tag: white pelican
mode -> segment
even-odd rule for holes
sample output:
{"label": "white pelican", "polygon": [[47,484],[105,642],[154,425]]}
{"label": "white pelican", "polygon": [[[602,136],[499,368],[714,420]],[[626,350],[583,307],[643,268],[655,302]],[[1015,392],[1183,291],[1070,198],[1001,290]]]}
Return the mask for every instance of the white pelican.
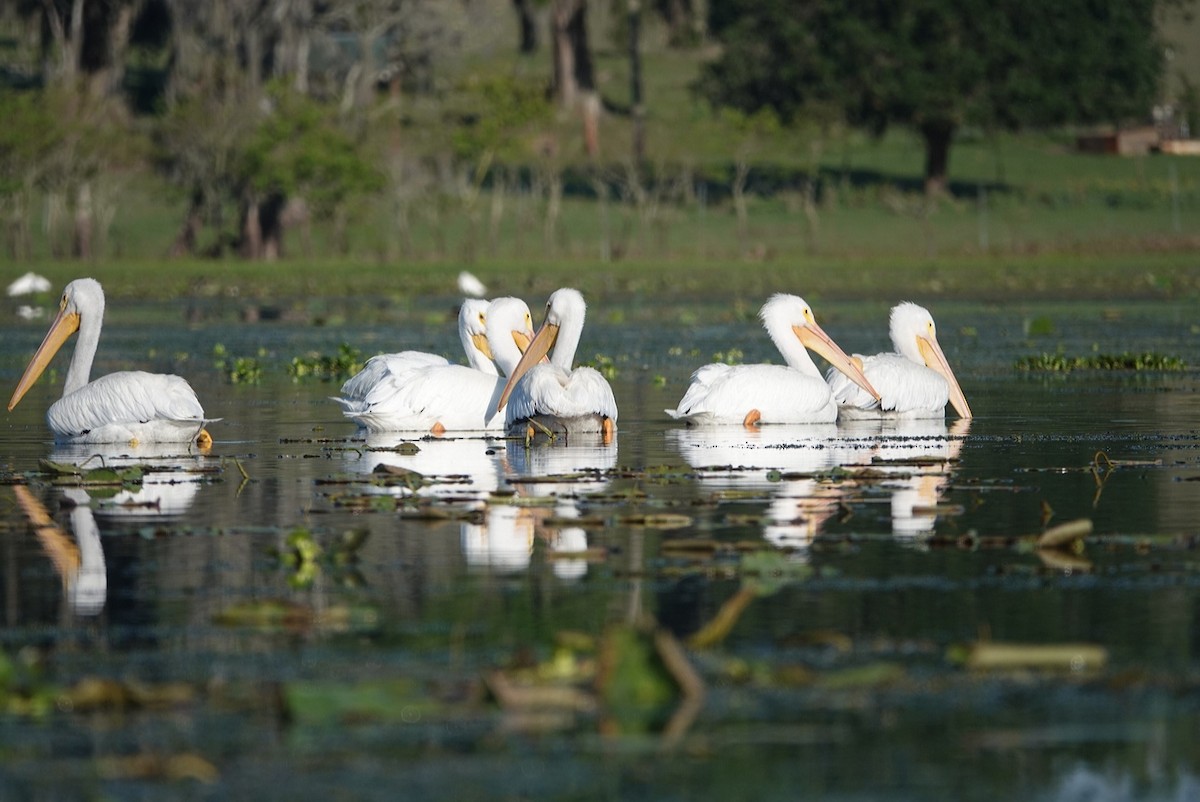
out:
{"label": "white pelican", "polygon": [[[402,352],[379,354],[370,358],[361,370],[345,382],[340,389],[341,398],[333,398],[346,409],[358,407],[347,407],[346,402],[362,402],[374,387],[414,369],[453,364],[443,356],[413,350],[407,350]],[[492,376],[498,376],[486,337],[486,317],[488,301],[466,298],[460,308],[458,318],[458,331],[469,366]]]}
{"label": "white pelican", "polygon": [[[618,411],[611,387],[599,372],[589,367],[572,368],[576,349],[582,333],[586,311],[584,299],[576,289],[562,288],[553,292],[548,300],[546,316],[541,327],[509,378],[498,401],[498,407],[503,407],[507,401],[506,428],[510,434],[529,434],[534,427],[571,434],[599,434],[603,443],[610,443],[614,435]],[[549,364],[538,364],[549,351]]]}
{"label": "white pelican", "polygon": [[477,298],[481,298],[487,294],[486,286],[476,277],[468,271],[461,271],[457,277],[457,286],[460,292],[467,296]]}
{"label": "white pelican", "polygon": [[938,342],[934,320],[927,309],[907,301],[892,308],[889,323],[890,336],[896,351],[868,356],[855,355],[871,384],[880,391],[878,399],[870,398],[840,375],[831,371],[825,376],[845,418],[868,417],[896,417],[919,418],[943,417],[948,401],[962,419],[972,418],[971,410]]}
{"label": "white pelican", "polygon": [[768,334],[786,361],[786,366],[763,364],[742,365],[708,364],[693,372],[690,385],[675,410],[664,410],[673,418],[700,425],[739,424],[749,427],[762,423],[779,424],[810,424],[835,422],[837,415],[837,406],[828,387],[806,349],[812,349],[829,361],[832,366],[872,395],[876,393],[863,373],[817,324],[809,305],[799,296],[779,293],[772,296],[761,309],[760,317]]}
{"label": "white pelican", "polygon": [[79,337],[65,379],[63,397],[48,408],[47,421],[57,442],[80,443],[195,443],[202,448],[210,446],[213,438],[203,428],[208,421],[192,387],[179,376],[133,371],[111,373],[88,382],[102,327],[104,307],[104,295],[100,284],[90,277],[69,282],[63,293],[58,313],[41,345],[31,360],[8,404],[10,412],[42,374],[55,354],[70,335],[78,331]]}
{"label": "white pelican", "polygon": [[27,272],[6,287],[7,296],[14,297],[21,295],[49,292],[52,286],[48,279],[32,272]]}
{"label": "white pelican", "polygon": [[[503,429],[504,420],[495,411],[495,405],[504,384],[498,373],[447,363],[434,363],[397,372],[388,371],[360,398],[333,399],[343,406],[343,414],[371,432],[396,431],[419,431],[440,434],[450,431],[486,431]],[[513,369],[521,358],[521,351],[532,338],[531,316],[526,304],[519,299],[506,297],[493,300],[485,313],[487,350],[506,374]]]}

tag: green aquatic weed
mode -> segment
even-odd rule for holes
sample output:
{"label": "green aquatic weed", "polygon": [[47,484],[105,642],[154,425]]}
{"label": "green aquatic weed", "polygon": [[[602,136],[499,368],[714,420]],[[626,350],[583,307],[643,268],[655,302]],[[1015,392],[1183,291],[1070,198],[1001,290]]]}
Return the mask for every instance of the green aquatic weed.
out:
{"label": "green aquatic weed", "polygon": [[1180,357],[1160,354],[1153,352],[1133,353],[1125,352],[1117,355],[1107,354],[1097,354],[1089,356],[1068,356],[1061,354],[1043,354],[1024,357],[1016,361],[1015,366],[1017,370],[1029,372],[1047,372],[1068,373],[1075,370],[1103,370],[1114,371],[1121,370],[1144,371],[1182,371],[1187,369],[1187,363]]}

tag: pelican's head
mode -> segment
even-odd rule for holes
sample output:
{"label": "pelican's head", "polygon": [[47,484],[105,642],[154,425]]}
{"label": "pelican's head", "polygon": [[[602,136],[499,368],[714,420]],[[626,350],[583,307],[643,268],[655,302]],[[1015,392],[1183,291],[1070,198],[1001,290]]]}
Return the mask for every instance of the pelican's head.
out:
{"label": "pelican's head", "polygon": [[945,379],[949,387],[949,401],[960,417],[968,419],[972,417],[972,413],[954,374],[949,365],[937,339],[935,322],[927,309],[914,303],[904,302],[892,308],[890,316],[889,331],[896,351],[915,363],[924,365],[938,373]]}
{"label": "pelican's head", "polygon": [[[779,293],[774,295],[765,303],[760,312],[764,327],[783,354],[789,354],[788,333],[794,336],[804,347],[813,351],[828,361],[830,365],[846,375],[878,400],[880,396],[862,372],[861,364],[849,357],[823,330],[817,323],[810,306],[801,297],[789,294]],[[805,359],[811,368],[815,373],[815,366],[811,366],[811,359]]]}
{"label": "pelican's head", "polygon": [[521,359],[510,375],[498,401],[497,410],[505,405],[512,389],[521,376],[546,356],[554,348],[550,361],[565,372],[570,370],[586,314],[586,306],[582,294],[572,288],[562,288],[553,292],[546,303],[546,315],[542,325],[524,353]]}
{"label": "pelican's head", "polygon": [[530,310],[525,302],[515,297],[501,297],[493,300],[488,306],[486,315],[487,325],[487,337],[493,356],[501,370],[506,376],[512,373],[534,337]]}
{"label": "pelican's head", "polygon": [[29,363],[8,404],[9,412],[14,408],[42,374],[51,360],[67,339],[78,330],[85,320],[97,326],[103,318],[105,302],[103,291],[99,282],[89,277],[71,281],[63,291],[58,313],[43,341]]}
{"label": "pelican's head", "polygon": [[470,355],[472,348],[479,352],[488,360],[494,359],[487,338],[487,320],[488,302],[481,299],[470,298],[464,300],[459,311],[459,330],[463,340],[464,350]]}

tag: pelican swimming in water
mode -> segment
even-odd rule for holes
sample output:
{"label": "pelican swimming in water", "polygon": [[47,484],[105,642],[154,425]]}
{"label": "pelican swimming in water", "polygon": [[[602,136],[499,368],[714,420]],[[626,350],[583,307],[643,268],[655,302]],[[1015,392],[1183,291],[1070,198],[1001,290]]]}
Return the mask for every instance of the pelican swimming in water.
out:
{"label": "pelican swimming in water", "polygon": [[890,314],[889,331],[896,352],[866,356],[854,355],[860,361],[863,372],[880,394],[878,399],[870,398],[839,374],[829,370],[826,377],[844,418],[881,417],[929,418],[944,416],[946,403],[950,403],[961,418],[970,419],[973,414],[937,340],[935,323],[929,311],[915,303],[905,302],[893,307]]}
{"label": "pelican swimming in water", "polygon": [[46,420],[58,443],[195,443],[203,448],[210,446],[213,438],[203,428],[208,421],[194,391],[185,380],[177,376],[134,371],[120,371],[89,381],[102,327],[105,301],[101,285],[91,277],[71,281],[64,290],[58,313],[43,341],[22,376],[8,404],[10,412],[42,374],[55,354],[70,335],[78,331],[79,337],[67,371],[62,398],[49,407]]}
{"label": "pelican swimming in water", "polygon": [[[447,359],[439,355],[413,350],[407,350],[401,352],[380,354],[370,358],[359,372],[346,381],[340,389],[341,397],[333,399],[343,406],[344,411],[360,408],[361,403],[374,388],[391,382],[411,370],[453,364]],[[494,377],[499,375],[493,360],[487,340],[486,325],[487,301],[478,299],[465,299],[460,308],[458,318],[458,331],[468,363],[472,368]]]}
{"label": "pelican swimming in water", "polygon": [[[589,367],[572,368],[575,353],[582,333],[587,307],[578,290],[563,287],[550,295],[543,323],[508,380],[499,399],[499,407],[507,402],[506,427],[510,434],[530,434],[530,429],[571,434],[599,434],[603,443],[610,443],[616,430],[617,407],[611,387],[599,372]],[[548,352],[550,356],[548,364],[538,364]]]}
{"label": "pelican swimming in water", "polygon": [[755,364],[747,365],[708,364],[696,370],[682,399],[675,410],[665,410],[671,417],[700,425],[740,424],[749,427],[761,424],[814,424],[835,422],[838,412],[836,402],[808,352],[810,348],[827,360],[839,374],[843,374],[871,397],[877,394],[862,372],[816,323],[810,306],[799,296],[779,293],[772,296],[761,309],[760,315],[764,328],[786,361],[786,365]]}
{"label": "pelican swimming in water", "polygon": [[[498,431],[503,429],[505,419],[494,411],[505,380],[494,369],[490,372],[466,366],[442,362],[408,367],[400,372],[389,370],[359,398],[334,398],[343,406],[343,414],[369,431],[418,431],[442,434],[448,431]],[[485,349],[506,375],[514,369],[533,336],[530,311],[520,299],[506,297],[493,300],[486,308]]]}

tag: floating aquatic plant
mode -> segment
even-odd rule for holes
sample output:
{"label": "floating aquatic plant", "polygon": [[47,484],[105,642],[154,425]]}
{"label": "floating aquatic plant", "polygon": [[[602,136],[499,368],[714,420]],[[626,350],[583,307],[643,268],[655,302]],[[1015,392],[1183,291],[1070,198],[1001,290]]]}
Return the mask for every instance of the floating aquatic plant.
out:
{"label": "floating aquatic plant", "polygon": [[588,366],[593,367],[607,379],[614,379],[618,371],[614,359],[608,355],[597,353],[594,359]]}
{"label": "floating aquatic plant", "polygon": [[274,554],[282,566],[289,571],[288,582],[294,587],[300,588],[311,586],[320,571],[324,569],[343,584],[358,584],[354,566],[357,561],[357,552],[366,539],[366,530],[351,530],[321,545],[308,529],[299,528],[288,534],[283,548]]}
{"label": "floating aquatic plant", "polygon": [[350,377],[362,369],[364,361],[359,350],[343,342],[335,355],[312,354],[294,357],[288,367],[288,373],[294,380],[314,378],[325,381],[342,380]]}
{"label": "floating aquatic plant", "polygon": [[744,354],[742,350],[736,347],[732,347],[724,351],[715,352],[712,356],[713,362],[722,363],[733,365],[741,364],[744,358]]}
{"label": "floating aquatic plant", "polygon": [[[233,384],[257,384],[261,382],[263,375],[263,368],[259,358],[254,357],[232,357],[223,344],[218,343],[213,348],[214,361],[214,367],[223,372]],[[265,355],[265,349],[260,349],[257,356],[261,357]]]}
{"label": "floating aquatic plant", "polygon": [[1051,372],[1066,373],[1077,370],[1183,371],[1188,368],[1183,358],[1151,352],[1135,353],[1125,352],[1117,355],[1103,354],[1082,357],[1078,356],[1073,357],[1060,354],[1043,354],[1021,358],[1014,364],[1017,370],[1032,372]]}

